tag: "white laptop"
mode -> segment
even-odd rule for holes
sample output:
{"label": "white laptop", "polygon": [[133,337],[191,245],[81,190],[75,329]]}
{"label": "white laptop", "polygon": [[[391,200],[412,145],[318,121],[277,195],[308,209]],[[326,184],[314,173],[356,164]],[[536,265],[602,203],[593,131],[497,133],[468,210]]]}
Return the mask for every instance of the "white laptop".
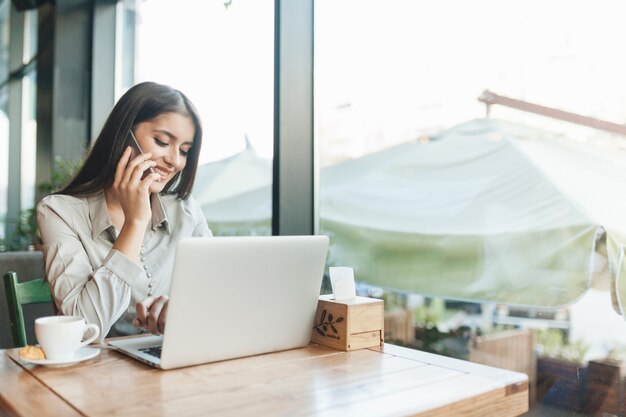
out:
{"label": "white laptop", "polygon": [[310,341],[329,243],[327,236],[274,236],[270,237],[233,237],[187,238],[179,242],[175,258],[167,319],[164,335],[123,339],[110,342],[116,349],[150,365],[163,369],[168,369],[241,357],[306,346]]}

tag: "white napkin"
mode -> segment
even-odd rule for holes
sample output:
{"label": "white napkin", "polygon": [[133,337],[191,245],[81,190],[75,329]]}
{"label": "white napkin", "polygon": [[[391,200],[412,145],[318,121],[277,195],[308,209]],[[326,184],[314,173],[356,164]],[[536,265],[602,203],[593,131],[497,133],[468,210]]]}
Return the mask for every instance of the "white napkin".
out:
{"label": "white napkin", "polygon": [[356,297],[354,274],[353,268],[347,267],[329,267],[329,272],[332,290],[336,300],[350,299]]}

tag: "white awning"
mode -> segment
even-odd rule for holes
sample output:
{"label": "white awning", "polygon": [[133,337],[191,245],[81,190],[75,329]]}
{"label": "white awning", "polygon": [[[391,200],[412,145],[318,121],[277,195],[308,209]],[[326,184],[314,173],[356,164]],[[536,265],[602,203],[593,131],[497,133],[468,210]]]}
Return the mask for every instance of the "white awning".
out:
{"label": "white awning", "polygon": [[[426,143],[408,143],[326,168],[321,173],[320,230],[331,237],[330,264],[355,267],[357,279],[376,285],[433,296],[528,305],[559,306],[568,304],[581,297],[590,286],[596,239],[603,225],[615,242],[620,231],[626,236],[626,224],[619,214],[626,210],[626,170],[615,152],[569,141],[544,131],[492,119],[477,119],[441,132]],[[232,229],[269,225],[271,216],[270,185],[266,184],[254,190],[244,190],[219,201],[203,204],[203,209],[212,228],[226,223]],[[609,249],[609,261],[615,271],[620,265]],[[222,184],[233,184],[241,179],[230,181],[222,176]],[[231,170],[235,178],[238,170]]]}

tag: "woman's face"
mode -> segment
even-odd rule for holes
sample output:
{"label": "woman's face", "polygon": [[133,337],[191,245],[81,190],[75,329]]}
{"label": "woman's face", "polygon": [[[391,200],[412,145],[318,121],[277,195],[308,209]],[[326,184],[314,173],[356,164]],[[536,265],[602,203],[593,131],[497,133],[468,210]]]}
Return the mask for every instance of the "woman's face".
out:
{"label": "woman's face", "polygon": [[155,172],[161,175],[160,180],[153,182],[150,188],[150,192],[155,193],[161,192],[167,183],[180,171],[184,168],[187,162],[187,155],[192,145],[195,132],[195,127],[190,117],[177,113],[163,113],[155,118],[138,124],[133,132],[143,151],[151,153],[151,160],[156,162]]}

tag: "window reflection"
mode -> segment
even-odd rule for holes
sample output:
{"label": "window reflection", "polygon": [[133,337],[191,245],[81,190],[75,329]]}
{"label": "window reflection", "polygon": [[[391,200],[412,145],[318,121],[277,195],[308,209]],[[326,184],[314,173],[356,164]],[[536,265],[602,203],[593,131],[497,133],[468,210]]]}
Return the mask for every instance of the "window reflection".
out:
{"label": "window reflection", "polygon": [[626,63],[618,54],[626,31],[616,17],[625,11],[622,2],[499,2],[491,0],[427,2],[397,1],[383,2],[317,1],[315,13],[315,73],[316,133],[320,154],[320,229],[331,236],[330,265],[354,266],[361,293],[385,298],[387,340],[422,349],[528,373],[531,383],[531,415],[548,415],[553,410],[618,414],[623,376],[619,370],[626,343],[626,325],[623,315],[625,221],[626,137],[506,106],[486,106],[477,100],[486,89],[507,97],[623,125],[626,121],[626,89],[620,87]]}
{"label": "window reflection", "polygon": [[137,10],[135,81],[155,81],[171,85],[187,94],[197,107],[203,120],[204,138],[196,182],[193,194],[199,200],[211,228],[216,235],[271,234],[271,162],[273,155],[273,88],[274,2],[267,0],[260,1],[242,0],[231,2],[188,0],[174,2],[163,0],[152,0],[139,3]]}
{"label": "window reflection", "polygon": [[[0,90],[0,239],[5,238],[6,226],[7,202],[8,172],[8,161],[9,145],[8,141],[9,133],[8,110],[8,88],[5,84]],[[0,80],[4,81],[8,78],[9,42],[9,35],[10,31],[9,20],[9,16],[10,2],[2,2],[0,5]]]}
{"label": "window reflection", "polygon": [[[35,178],[36,126],[35,114],[36,106],[36,70],[35,66],[37,46],[37,11],[14,12],[11,2],[3,2],[0,6],[0,251],[13,250],[25,250],[31,248],[30,223],[35,200]],[[9,101],[14,105],[11,109],[13,120],[18,136],[10,139],[9,122]],[[20,27],[10,29],[10,16],[12,12],[17,13],[18,18],[14,20]],[[13,147],[9,148],[9,140],[16,140]],[[11,93],[16,96],[10,100]],[[8,201],[13,202],[10,209]],[[11,183],[12,190],[8,190]]]}

